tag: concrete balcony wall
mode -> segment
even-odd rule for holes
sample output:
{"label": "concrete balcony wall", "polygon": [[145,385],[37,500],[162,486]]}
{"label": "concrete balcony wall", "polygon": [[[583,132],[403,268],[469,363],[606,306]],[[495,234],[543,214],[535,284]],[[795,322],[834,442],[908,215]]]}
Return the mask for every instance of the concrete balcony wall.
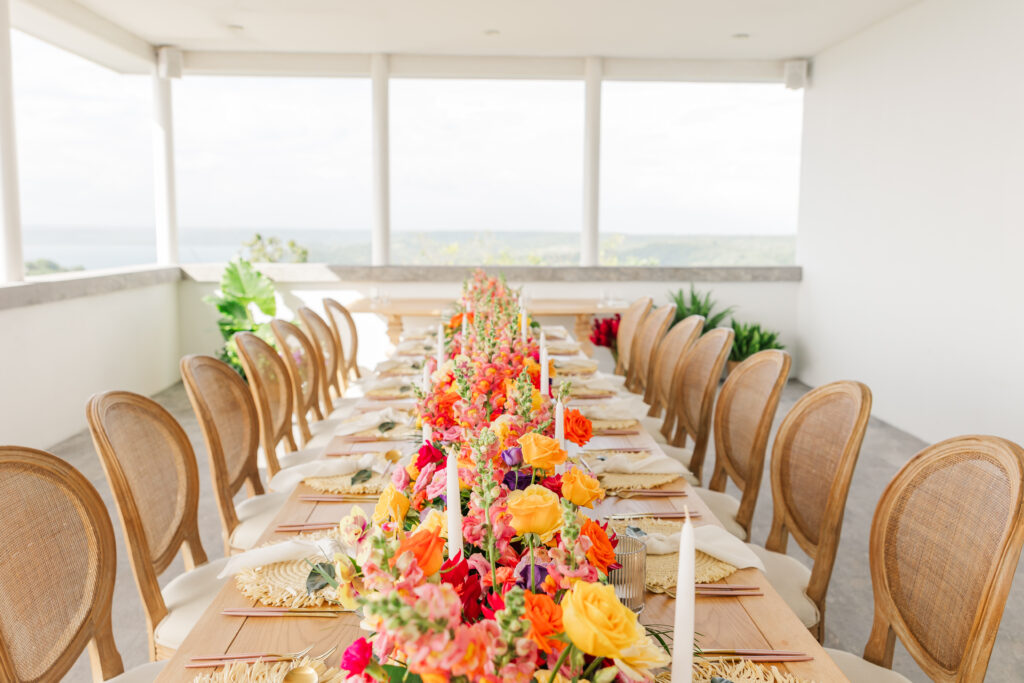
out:
{"label": "concrete balcony wall", "polygon": [[873,389],[875,415],[930,442],[966,433],[990,433],[1024,443],[1024,357],[1021,353],[1024,234],[1024,204],[1020,201],[1024,178],[1024,47],[1018,32],[1024,24],[1024,4],[1017,0],[925,0],[815,57],[811,87],[806,90],[798,258],[805,268],[799,296],[801,378],[811,385],[842,377],[862,380]]}

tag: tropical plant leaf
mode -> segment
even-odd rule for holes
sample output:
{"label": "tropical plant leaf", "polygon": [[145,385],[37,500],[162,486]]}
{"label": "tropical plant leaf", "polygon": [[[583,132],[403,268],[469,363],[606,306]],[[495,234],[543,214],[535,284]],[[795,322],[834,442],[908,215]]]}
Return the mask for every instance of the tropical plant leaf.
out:
{"label": "tropical plant leaf", "polygon": [[373,475],[372,469],[361,469],[354,474],[351,479],[351,485],[354,486],[364,482],[369,481]]}
{"label": "tropical plant leaf", "polygon": [[272,281],[257,270],[250,262],[239,259],[230,262],[222,275],[221,288],[224,297],[234,299],[246,306],[253,304],[266,315],[271,316],[276,315],[275,289]]}
{"label": "tropical plant leaf", "polygon": [[335,568],[333,563],[321,562],[323,563],[312,564],[310,572],[306,580],[306,589],[308,594],[312,595],[325,588],[336,584],[335,577]]}

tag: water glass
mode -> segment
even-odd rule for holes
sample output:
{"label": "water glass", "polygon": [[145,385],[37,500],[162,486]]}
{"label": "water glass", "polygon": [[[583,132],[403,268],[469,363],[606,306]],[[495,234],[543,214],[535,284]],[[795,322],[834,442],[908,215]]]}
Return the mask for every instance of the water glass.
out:
{"label": "water glass", "polygon": [[646,590],[646,546],[642,541],[629,536],[619,535],[619,541],[615,550],[616,562],[621,568],[610,571],[609,576],[609,582],[614,588],[616,595],[623,604],[633,611],[638,614],[643,610]]}

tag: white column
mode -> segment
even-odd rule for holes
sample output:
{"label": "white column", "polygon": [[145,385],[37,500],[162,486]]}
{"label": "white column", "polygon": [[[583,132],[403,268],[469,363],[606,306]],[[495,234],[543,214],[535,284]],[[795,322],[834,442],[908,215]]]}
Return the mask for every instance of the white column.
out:
{"label": "white column", "polygon": [[374,199],[374,220],[371,245],[371,265],[388,265],[390,258],[389,248],[390,228],[389,154],[388,56],[383,54],[373,54],[371,64],[372,97],[373,159]]}
{"label": "white column", "polygon": [[583,218],[581,238],[580,266],[597,266],[599,255],[599,190],[602,62],[601,58],[590,57],[585,60],[585,115]]}
{"label": "white column", "polygon": [[2,239],[0,243],[0,283],[24,280],[24,267],[22,246],[20,204],[15,130],[11,47],[10,36],[10,0],[0,0],[0,203],[2,207]]}
{"label": "white column", "polygon": [[176,61],[181,55],[172,48],[161,47],[159,51],[159,56],[153,77],[153,115],[154,129],[153,146],[155,216],[157,263],[163,265],[174,265],[178,263],[179,257],[173,124],[172,78],[180,75],[180,66],[175,69]]}

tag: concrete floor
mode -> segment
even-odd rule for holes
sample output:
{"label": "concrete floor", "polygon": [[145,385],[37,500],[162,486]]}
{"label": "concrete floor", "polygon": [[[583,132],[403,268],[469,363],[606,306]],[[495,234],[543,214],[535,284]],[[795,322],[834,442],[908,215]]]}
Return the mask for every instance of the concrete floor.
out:
{"label": "concrete floor", "polygon": [[[926,445],[921,441],[880,421],[871,419],[849,495],[839,551],[827,601],[826,645],[860,654],[866,641],[873,617],[873,600],[867,559],[870,524],[880,492],[903,463]],[[146,662],[147,640],[143,612],[123,542],[119,522],[109,489],[87,431],[53,446],[50,450],[78,468],[94,483],[111,510],[118,542],[118,569],[113,609],[115,638],[127,668]],[[219,517],[211,486],[205,449],[196,420],[180,383],[155,396],[183,425],[195,446],[201,481],[199,520],[203,545],[210,559],[223,556]],[[1022,680],[1019,663],[1024,656],[1024,595],[1018,579],[1012,588],[988,672],[988,681]],[[766,473],[754,520],[753,541],[763,544],[768,534],[772,516],[770,482]],[[928,680],[898,643],[894,668],[916,682]],[[775,424],[809,387],[794,380],[785,389]],[[82,657],[64,680],[90,682],[87,654]],[[165,583],[183,570],[180,558],[163,576]],[[809,561],[792,542],[789,552],[809,565]]]}

